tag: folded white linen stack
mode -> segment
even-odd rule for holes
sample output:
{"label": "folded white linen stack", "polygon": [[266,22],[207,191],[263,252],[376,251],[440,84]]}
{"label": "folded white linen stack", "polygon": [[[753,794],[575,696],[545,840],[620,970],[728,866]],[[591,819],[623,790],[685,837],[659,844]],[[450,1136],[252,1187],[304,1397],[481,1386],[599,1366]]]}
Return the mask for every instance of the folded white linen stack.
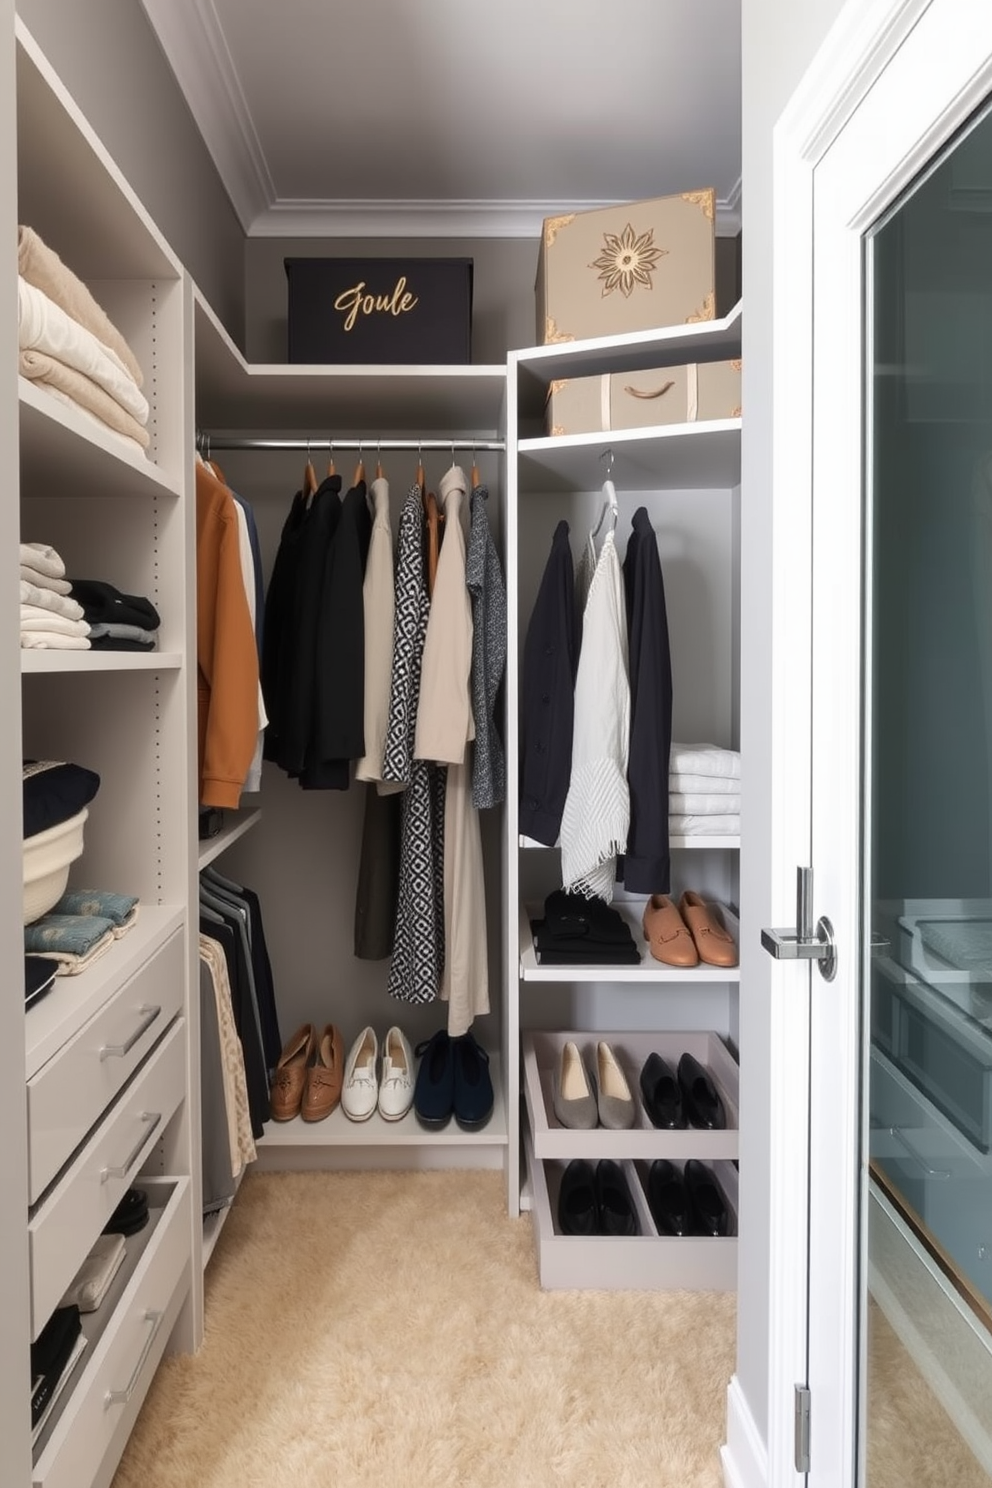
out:
{"label": "folded white linen stack", "polygon": [[69,593],[70,585],[66,579],[64,562],[54,548],[43,544],[29,543],[20,545],[20,633],[21,647],[27,649],[90,649],[89,626],[85,620],[83,608]]}
{"label": "folded white linen stack", "polygon": [[88,417],[113,432],[130,447],[143,453],[151,443],[146,427],[150,406],[141,391],[142,374],[129,346],[83,284],[29,227],[20,226],[18,232],[19,276],[19,370],[21,375],[41,385],[61,401],[72,403]]}
{"label": "folded white linen stack", "polygon": [[740,835],[740,753],[710,744],[680,744],[672,742],[669,766],[669,830],[671,835]]}

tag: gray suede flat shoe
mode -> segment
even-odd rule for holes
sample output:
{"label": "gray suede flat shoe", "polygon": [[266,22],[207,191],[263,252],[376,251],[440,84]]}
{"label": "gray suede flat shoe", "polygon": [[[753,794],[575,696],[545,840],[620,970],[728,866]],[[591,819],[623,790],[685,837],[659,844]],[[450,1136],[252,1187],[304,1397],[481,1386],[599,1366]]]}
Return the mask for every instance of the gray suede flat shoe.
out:
{"label": "gray suede flat shoe", "polygon": [[598,1097],[599,1121],[603,1127],[612,1130],[628,1129],[634,1125],[636,1108],[627,1079],[617,1060],[615,1053],[607,1042],[600,1040],[597,1045]]}
{"label": "gray suede flat shoe", "polygon": [[553,1070],[553,1107],[555,1116],[562,1126],[572,1129],[591,1129],[597,1127],[598,1115],[597,1101],[593,1083],[576,1044],[568,1040],[563,1046],[560,1057]]}

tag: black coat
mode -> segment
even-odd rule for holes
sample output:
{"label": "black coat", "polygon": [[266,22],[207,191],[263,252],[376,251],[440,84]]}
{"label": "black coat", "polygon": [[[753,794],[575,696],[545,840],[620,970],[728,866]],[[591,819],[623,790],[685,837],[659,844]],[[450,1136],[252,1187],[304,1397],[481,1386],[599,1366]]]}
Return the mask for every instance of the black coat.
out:
{"label": "black coat", "polygon": [[644,506],[636,510],[623,566],[628,633],[631,710],[628,774],[630,817],[626,852],[616,871],[629,891],[649,894],[670,892],[669,800],[668,785],[672,722],[672,673],[664,583],[655,534]]}
{"label": "black coat", "polygon": [[570,780],[574,705],[574,688],[579,648],[579,625],[576,607],[574,571],[567,521],[558,524],[526,634],[523,656],[521,685],[520,794],[519,823],[521,833],[552,847],[557,841]]}

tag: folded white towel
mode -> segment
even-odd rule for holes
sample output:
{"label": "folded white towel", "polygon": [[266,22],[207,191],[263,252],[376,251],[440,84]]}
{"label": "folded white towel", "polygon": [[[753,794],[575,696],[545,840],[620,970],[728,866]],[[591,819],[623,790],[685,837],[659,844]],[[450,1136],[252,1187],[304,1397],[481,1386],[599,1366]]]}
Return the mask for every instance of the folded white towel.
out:
{"label": "folded white towel", "polygon": [[44,607],[22,603],[20,607],[20,627],[22,631],[46,631],[85,636],[89,636],[89,626],[84,619],[64,616]]}
{"label": "folded white towel", "polygon": [[729,815],[740,814],[740,795],[725,793],[669,792],[669,814],[694,815]]}
{"label": "folded white towel", "polygon": [[670,750],[669,773],[690,774],[740,779],[740,757],[739,752],[704,743],[690,744],[673,743]]}
{"label": "folded white towel", "polygon": [[71,591],[71,583],[65,579],[51,577],[43,573],[38,569],[27,565],[22,562],[20,566],[20,578],[25,581],[41,589],[47,590],[60,595],[69,595]]}
{"label": "folded white towel", "polygon": [[60,594],[45,586],[39,586],[22,579],[20,583],[20,603],[54,612],[71,620],[80,620],[84,618],[84,608],[70,595]]}
{"label": "folded white towel", "polygon": [[689,794],[694,793],[717,794],[738,794],[740,787],[739,778],[678,772],[672,771],[669,776],[669,791]]}
{"label": "folded white towel", "polygon": [[669,834],[674,835],[740,835],[740,814],[713,815],[677,814],[669,816]]}
{"label": "folded white towel", "polygon": [[99,385],[142,426],[148,422],[150,406],[120,358],[39,289],[19,275],[19,349],[40,351],[77,370]]}
{"label": "folded white towel", "polygon": [[31,567],[52,578],[63,579],[66,571],[64,561],[54,548],[42,543],[20,543],[20,563]]}
{"label": "folded white towel", "polygon": [[88,636],[64,634],[38,630],[28,631],[22,630],[20,634],[20,648],[29,649],[85,650],[91,648]]}

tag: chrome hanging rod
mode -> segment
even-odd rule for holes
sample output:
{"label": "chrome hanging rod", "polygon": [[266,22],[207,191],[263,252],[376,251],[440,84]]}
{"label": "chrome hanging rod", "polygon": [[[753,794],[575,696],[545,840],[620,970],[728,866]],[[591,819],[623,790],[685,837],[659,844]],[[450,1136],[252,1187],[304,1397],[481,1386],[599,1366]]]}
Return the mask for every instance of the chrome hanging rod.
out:
{"label": "chrome hanging rod", "polygon": [[450,453],[456,450],[465,450],[471,452],[504,452],[506,447],[505,441],[467,438],[445,439],[379,439],[374,437],[362,439],[296,438],[281,438],[229,437],[202,432],[197,435],[196,444],[199,450],[224,451],[275,450],[288,451],[328,450],[334,452],[346,450],[360,450],[369,454],[379,451],[441,451]]}

